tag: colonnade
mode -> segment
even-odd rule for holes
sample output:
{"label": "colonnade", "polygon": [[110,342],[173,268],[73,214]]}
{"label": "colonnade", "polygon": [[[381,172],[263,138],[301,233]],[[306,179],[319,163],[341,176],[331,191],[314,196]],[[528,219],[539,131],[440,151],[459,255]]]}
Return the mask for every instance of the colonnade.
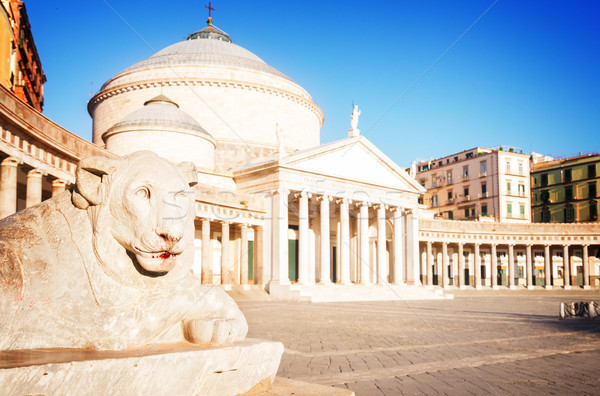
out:
{"label": "colonnade", "polygon": [[[0,162],[0,219],[13,214],[18,210],[18,199],[25,199],[25,207],[29,207],[42,202],[43,198],[43,179],[46,175],[43,170],[22,165],[18,159],[9,156]],[[68,182],[62,179],[54,178],[51,183],[51,197],[59,194],[65,190]],[[20,196],[18,186],[18,175],[20,166],[23,166],[26,172],[26,183],[25,196]]]}
{"label": "colonnade", "polygon": [[[465,288],[469,286],[474,288],[506,286],[510,289],[516,289],[518,285],[531,289],[535,286],[542,286],[547,289],[558,287],[569,289],[574,286],[581,286],[585,289],[590,288],[591,280],[589,244],[583,243],[540,244],[528,243],[523,244],[513,243],[473,243],[429,240],[421,243],[421,276],[425,285],[432,286],[438,284],[444,288],[453,287]],[[575,269],[579,267],[578,262],[574,257],[578,257],[581,262],[581,285],[577,285],[577,273]],[[562,256],[561,262],[557,264],[554,258]],[[507,283],[499,285],[505,277]],[[539,261],[543,256],[543,266]],[[465,263],[468,258],[471,265]],[[519,257],[514,257],[518,251]]]}
{"label": "colonnade", "polygon": [[[253,259],[253,283],[262,283],[261,272],[264,231],[262,226],[251,226],[245,223],[237,223],[206,218],[199,219],[201,239],[201,280],[203,284],[244,285],[249,283],[249,234],[250,228],[253,229],[254,238]],[[213,270],[213,243],[215,235],[220,232],[220,277],[216,282]]]}
{"label": "colonnade", "polygon": [[[325,194],[316,194],[304,191],[293,191],[278,189],[270,195],[271,219],[272,281],[285,286],[296,279],[290,279],[289,268],[288,234],[290,218],[297,221],[298,257],[297,283],[301,285],[305,284],[319,284],[328,285],[335,281],[342,285],[356,283],[365,285],[390,283],[403,284],[407,282],[407,276],[412,276],[414,271],[408,270],[406,263],[412,256],[412,247],[406,248],[413,240],[412,233],[409,239],[405,230],[407,218],[414,223],[416,219],[411,210],[400,207],[357,200]],[[315,252],[311,252],[311,238],[308,231],[319,235],[314,237]],[[376,231],[375,239],[370,237],[369,227],[375,227]],[[391,235],[388,248],[388,228]],[[354,216],[356,220],[355,227],[351,221]],[[331,255],[335,251],[335,260]]]}

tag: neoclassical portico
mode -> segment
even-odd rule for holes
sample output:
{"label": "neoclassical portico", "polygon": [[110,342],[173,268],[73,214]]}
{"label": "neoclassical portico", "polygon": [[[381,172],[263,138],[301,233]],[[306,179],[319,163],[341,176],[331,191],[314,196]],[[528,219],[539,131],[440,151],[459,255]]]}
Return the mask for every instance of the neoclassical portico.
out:
{"label": "neoclassical portico", "polygon": [[236,170],[234,176],[238,189],[256,195],[264,196],[266,209],[265,234],[265,257],[270,258],[265,266],[265,286],[272,292],[292,285],[329,285],[333,283],[342,285],[359,284],[365,285],[386,284],[419,284],[418,251],[414,250],[418,236],[412,234],[416,229],[417,198],[422,188],[402,170],[363,137],[346,139],[274,159],[265,163]]}

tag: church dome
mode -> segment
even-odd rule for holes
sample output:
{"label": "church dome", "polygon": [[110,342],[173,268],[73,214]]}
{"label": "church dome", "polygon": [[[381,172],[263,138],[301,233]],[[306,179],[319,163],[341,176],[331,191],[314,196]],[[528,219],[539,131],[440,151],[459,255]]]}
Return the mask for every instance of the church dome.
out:
{"label": "church dome", "polygon": [[167,97],[161,94],[145,102],[143,106],[129,114],[106,131],[102,136],[105,145],[108,150],[119,155],[125,155],[138,150],[150,150],[175,162],[191,161],[201,168],[208,169],[214,169],[214,153],[216,145],[215,139],[192,117],[180,109],[178,105]]}
{"label": "church dome", "polygon": [[[153,117],[143,104],[151,97],[163,94],[174,100],[183,112],[201,125],[216,141],[215,162],[218,169],[230,169],[254,159],[261,159],[269,157],[278,150],[278,133],[283,135],[287,151],[301,150],[320,144],[320,128],[323,122],[323,114],[306,90],[284,74],[269,65],[247,49],[233,43],[228,35],[210,23],[205,28],[190,34],[187,40],[173,44],[120,72],[106,82],[88,104],[88,110],[93,119],[93,142],[103,145],[103,136],[120,122],[129,123],[137,122],[134,117],[144,117],[146,123]],[[160,114],[164,119],[154,119],[155,124],[179,122],[189,123],[189,119],[174,120],[175,114]]]}
{"label": "church dome", "polygon": [[186,131],[194,134],[203,135],[207,140],[215,141],[212,137],[195,119],[180,109],[178,105],[164,95],[160,95],[145,102],[143,107],[134,111],[125,117],[108,130],[103,136],[104,141],[113,132],[119,130],[137,128],[168,130]]}
{"label": "church dome", "polygon": [[291,79],[276,69],[270,66],[257,56],[244,48],[232,43],[228,36],[207,31],[209,29],[217,31],[212,26],[208,27],[190,35],[187,40],[169,46],[158,52],[147,59],[137,63],[118,74],[126,74],[133,71],[149,68],[194,65],[207,65],[225,67],[233,66],[267,73],[293,81]]}

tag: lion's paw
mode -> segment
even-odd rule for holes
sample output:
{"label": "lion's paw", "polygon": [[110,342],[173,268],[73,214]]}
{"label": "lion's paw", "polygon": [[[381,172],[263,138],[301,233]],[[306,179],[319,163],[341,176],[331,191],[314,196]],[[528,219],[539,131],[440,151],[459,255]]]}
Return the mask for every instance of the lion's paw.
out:
{"label": "lion's paw", "polygon": [[198,344],[210,344],[217,345],[230,344],[234,342],[244,340],[248,328],[245,320],[235,319],[193,319],[193,320],[183,320],[183,333],[186,340],[191,343]]}

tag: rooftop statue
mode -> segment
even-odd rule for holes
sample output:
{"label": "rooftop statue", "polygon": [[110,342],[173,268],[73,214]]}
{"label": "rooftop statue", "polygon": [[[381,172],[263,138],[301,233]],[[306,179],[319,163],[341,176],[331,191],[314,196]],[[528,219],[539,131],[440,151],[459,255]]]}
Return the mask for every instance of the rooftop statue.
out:
{"label": "rooftop statue", "polygon": [[351,129],[353,130],[357,130],[359,116],[361,115],[361,111],[359,110],[357,105],[355,105],[354,104],[353,109],[351,116]]}
{"label": "rooftop statue", "polygon": [[52,347],[87,348],[110,350],[155,343],[186,341],[197,344],[226,344],[245,339],[248,324],[234,301],[219,287],[204,285],[189,272],[193,263],[194,213],[195,197],[190,187],[196,184],[196,172],[193,163],[174,164],[150,152],[141,151],[116,159],[93,157],[82,159],[76,171],[76,186],[60,195],[17,213],[0,221],[0,350]]}

